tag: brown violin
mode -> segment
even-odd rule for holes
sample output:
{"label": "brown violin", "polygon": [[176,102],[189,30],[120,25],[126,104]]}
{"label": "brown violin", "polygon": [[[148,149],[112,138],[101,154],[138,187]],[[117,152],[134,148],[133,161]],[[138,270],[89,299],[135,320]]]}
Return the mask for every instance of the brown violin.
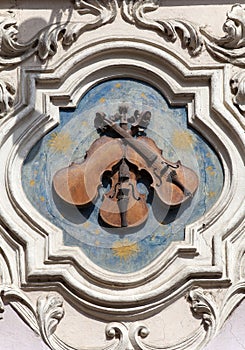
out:
{"label": "brown violin", "polygon": [[72,163],[68,166],[56,172],[53,178],[53,186],[57,194],[66,202],[79,206],[83,206],[91,203],[97,198],[99,185],[101,185],[101,179],[104,172],[109,171],[123,158],[124,153],[121,139],[112,139],[106,136],[103,136],[94,141],[86,155],[84,161],[81,163]]}
{"label": "brown violin", "polygon": [[114,122],[108,119],[102,114],[100,116],[104,121],[104,123],[112,128],[116,133],[122,137],[124,142],[129,146],[126,154],[129,161],[136,164],[139,170],[143,169],[150,173],[153,180],[152,186],[155,190],[162,202],[169,206],[175,207],[180,205],[194,195],[198,187],[199,180],[195,172],[191,169],[182,165],[180,161],[173,163],[163,158],[162,151],[158,148],[153,140],[147,137],[143,136],[135,138],[126,130]]}
{"label": "brown violin", "polygon": [[140,194],[137,189],[137,181],[135,172],[131,171],[124,157],[120,163],[119,169],[112,177],[112,182],[110,191],[105,194],[100,209],[100,215],[103,221],[108,224],[115,227],[131,227],[138,226],[145,222],[148,216],[148,208],[146,202],[145,194]]}
{"label": "brown violin", "polygon": [[112,139],[106,136],[102,136],[92,144],[82,163],[73,163],[69,166],[58,171],[54,176],[53,181],[53,185],[56,192],[65,202],[79,206],[85,206],[96,200],[98,192],[98,188],[101,184],[101,180],[105,172],[113,172],[119,162],[119,168],[111,177],[111,188],[109,192],[104,195],[103,201],[100,210],[100,215],[103,221],[110,226],[119,227],[132,227],[140,225],[147,219],[148,211],[145,195],[139,193],[137,187],[136,174],[130,170],[124,158],[125,148],[121,139]]}

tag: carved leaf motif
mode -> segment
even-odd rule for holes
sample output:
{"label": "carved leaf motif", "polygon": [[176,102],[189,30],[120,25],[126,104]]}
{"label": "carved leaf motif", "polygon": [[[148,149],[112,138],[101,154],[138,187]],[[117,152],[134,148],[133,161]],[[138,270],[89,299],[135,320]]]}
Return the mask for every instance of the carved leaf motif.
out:
{"label": "carved leaf motif", "polygon": [[97,0],[89,1],[76,0],[75,4],[77,9],[80,15],[88,14],[93,14],[94,18],[86,23],[81,22],[59,23],[54,24],[42,31],[38,39],[37,50],[38,55],[42,60],[46,60],[50,56],[56,55],[59,39],[59,37],[64,46],[69,46],[73,43],[85,32],[94,29],[103,25],[111,22],[115,19],[116,13],[116,5],[115,0],[106,1],[102,1],[98,2]]}
{"label": "carved leaf motif", "polygon": [[[27,52],[33,45],[33,40],[25,44],[18,43],[17,38],[18,31],[17,24],[16,20],[10,16],[6,17],[0,16],[0,55],[3,57],[10,58],[17,57]],[[30,54],[32,54],[32,51],[30,51]]]}
{"label": "carved leaf motif", "polygon": [[239,71],[238,73],[234,75],[230,82],[231,86],[231,90],[234,95],[233,101],[235,105],[239,107],[239,109],[243,112],[245,112],[245,72],[243,71]]}
{"label": "carved leaf motif", "polygon": [[11,109],[13,105],[14,100],[15,90],[13,86],[7,82],[0,80],[0,118],[5,116]]}
{"label": "carved leaf motif", "polygon": [[204,328],[208,329],[210,327],[214,330],[216,327],[216,308],[210,296],[210,295],[204,293],[204,291],[200,288],[195,288],[188,293],[187,299],[191,304],[191,308],[193,312],[197,317],[202,319],[202,321]]}
{"label": "carved leaf motif", "polygon": [[197,55],[201,52],[203,43],[202,42],[202,38],[196,29],[192,24],[182,20],[157,20],[149,18],[146,14],[153,11],[157,10],[159,7],[159,1],[153,0],[143,0],[135,1],[129,0],[123,3],[122,11],[122,15],[127,22],[133,23],[141,27],[156,31],[158,33],[166,39],[175,42],[179,36],[180,37],[183,47],[188,49],[191,55]]}
{"label": "carved leaf motif", "polygon": [[76,0],[75,5],[78,12],[80,15],[89,14],[94,15],[90,21],[84,22],[60,22],[52,24],[48,26],[35,35],[28,43],[19,43],[17,38],[18,30],[15,19],[10,16],[0,17],[0,64],[2,67],[16,64],[23,61],[35,53],[43,60],[47,60],[48,57],[53,56],[57,51],[58,43],[60,40],[64,46],[69,46],[81,35],[86,31],[94,29],[111,22],[116,18],[117,9],[116,0],[103,1],[91,0]]}
{"label": "carved leaf motif", "polygon": [[245,7],[240,4],[236,4],[232,6],[231,11],[227,13],[227,17],[226,21],[223,26],[223,29],[225,33],[225,36],[218,38],[211,34],[207,32],[206,28],[201,28],[201,33],[206,37],[205,44],[207,48],[211,55],[218,59],[226,62],[230,62],[234,64],[243,65],[245,64]]}
{"label": "carved leaf motif", "polygon": [[37,304],[37,315],[43,337],[48,341],[49,337],[54,333],[58,324],[64,315],[63,303],[63,299],[56,293],[51,293],[47,295],[47,296],[39,298]]}
{"label": "carved leaf motif", "polygon": [[17,313],[32,329],[35,333],[39,335],[40,334],[39,330],[39,326],[37,321],[36,314],[31,302],[20,290],[13,287],[6,286],[2,286],[1,292],[2,296],[1,305],[3,309],[1,310],[4,311],[4,306],[3,301],[6,303],[10,304],[11,306]]}

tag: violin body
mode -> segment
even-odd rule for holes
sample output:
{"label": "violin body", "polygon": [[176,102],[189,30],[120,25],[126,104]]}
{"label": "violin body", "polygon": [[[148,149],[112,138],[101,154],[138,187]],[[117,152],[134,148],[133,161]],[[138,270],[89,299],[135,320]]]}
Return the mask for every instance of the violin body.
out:
{"label": "violin body", "polygon": [[148,208],[146,202],[146,197],[144,194],[140,194],[137,189],[137,184],[135,172],[129,171],[129,181],[120,182],[118,172],[115,173],[112,177],[111,190],[104,195],[102,204],[100,208],[100,215],[103,221],[109,225],[116,227],[133,227],[138,226],[144,223],[148,216]]}
{"label": "violin body", "polygon": [[79,206],[83,206],[91,203],[97,198],[98,188],[101,184],[101,179],[104,172],[109,171],[113,168],[123,156],[122,140],[118,139],[112,139],[106,136],[103,136],[93,142],[82,163],[73,163],[55,173],[53,180],[53,186],[57,194],[66,202],[72,204]]}
{"label": "violin body", "polygon": [[161,201],[168,206],[175,207],[180,205],[184,202],[191,196],[193,196],[198,186],[199,181],[195,172],[191,169],[183,165],[179,162],[173,163],[165,160],[162,156],[162,150],[158,148],[154,141],[150,137],[142,136],[135,139],[138,148],[142,148],[147,147],[150,151],[154,152],[157,157],[151,166],[148,165],[146,159],[142,156],[130,145],[127,146],[127,159],[131,162],[138,165],[137,166],[139,170],[145,169],[152,177],[152,184],[151,184]]}

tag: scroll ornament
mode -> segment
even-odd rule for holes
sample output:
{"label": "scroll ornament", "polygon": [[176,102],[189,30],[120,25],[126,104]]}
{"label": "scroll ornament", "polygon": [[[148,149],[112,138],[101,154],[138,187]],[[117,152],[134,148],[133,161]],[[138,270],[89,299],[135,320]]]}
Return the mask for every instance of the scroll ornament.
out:
{"label": "scroll ornament", "polygon": [[9,113],[13,106],[15,93],[15,88],[8,82],[0,79],[0,118],[4,117]]}
{"label": "scroll ornament", "polygon": [[244,115],[245,111],[245,75],[244,71],[239,71],[239,72],[235,74],[232,78],[230,82],[231,90],[234,96],[233,98],[233,102],[238,108],[243,115]]}
{"label": "scroll ornament", "polygon": [[[228,12],[226,21],[223,27],[226,36],[218,38],[207,32],[205,27],[199,29],[188,21],[176,19],[157,19],[157,10],[160,6],[160,0],[105,0],[101,1],[95,0],[74,0],[74,6],[77,11],[82,17],[88,14],[92,15],[92,19],[79,22],[60,22],[54,23],[44,28],[25,44],[18,41],[18,29],[16,21],[10,14],[0,17],[0,68],[17,64],[35,54],[43,61],[56,54],[59,40],[66,47],[71,46],[84,32],[93,30],[114,21],[117,15],[118,9],[120,9],[122,18],[126,21],[139,27],[157,32],[161,37],[172,42],[176,41],[178,37],[180,38],[183,48],[187,48],[191,56],[195,56],[201,53],[204,44],[211,55],[216,59],[220,61],[229,62],[235,65],[245,65],[245,7],[239,4],[233,5],[230,12]],[[148,16],[148,12],[156,12],[154,20]]]}
{"label": "scroll ornament", "polygon": [[[0,71],[10,67],[14,67],[33,55],[37,55],[42,62],[46,61],[57,53],[59,42],[65,47],[70,47],[84,32],[94,30],[114,21],[119,10],[123,19],[127,22],[143,29],[154,31],[161,37],[171,42],[175,42],[179,38],[184,49],[187,49],[191,56],[196,56],[202,53],[204,45],[212,57],[218,61],[230,63],[239,66],[245,66],[245,6],[240,4],[235,4],[227,14],[227,18],[224,24],[223,29],[225,33],[224,37],[219,38],[208,32],[206,27],[199,28],[191,23],[181,19],[157,19],[157,11],[160,6],[160,0],[105,0],[101,1],[95,0],[74,0],[73,3],[75,9],[82,18],[87,14],[91,15],[89,20],[83,21],[57,22],[47,26],[40,31],[31,39],[28,42],[22,43],[18,41],[18,30],[17,23],[12,14],[0,15]],[[0,96],[0,118],[9,113],[12,103],[14,93],[12,88],[4,82],[0,81],[0,87],[1,91]],[[235,97],[234,103],[240,106],[244,103],[239,102],[242,97],[240,91],[238,96]],[[151,12],[156,12],[154,18],[147,15]]]}
{"label": "scroll ornament", "polygon": [[[95,347],[99,350],[171,350],[202,349],[217,333],[239,301],[244,298],[245,282],[240,282],[229,288],[224,296],[222,304],[218,305],[210,292],[204,290],[200,287],[192,287],[187,293],[186,300],[190,305],[190,310],[192,314],[199,322],[199,327],[194,331],[176,344],[160,345],[150,344],[147,338],[150,332],[149,328],[141,321],[135,322],[110,322],[105,326],[106,345]],[[5,306],[9,304],[12,308],[33,331],[49,346],[51,350],[79,350],[67,344],[55,334],[58,326],[65,314],[63,298],[56,292],[45,292],[37,299],[36,306],[27,296],[23,291],[14,284],[10,275],[9,271],[5,271],[6,267],[0,265],[0,319],[4,317]],[[83,347],[79,347],[80,350],[91,350],[95,348]],[[83,331],[81,323],[81,333]]]}
{"label": "scroll ornament", "polygon": [[[192,345],[197,349],[202,348],[213,336],[217,330],[217,311],[216,306],[210,294],[204,291],[200,288],[194,288],[189,291],[187,297],[193,316],[201,320],[199,328],[194,332],[177,344],[162,346],[155,346],[148,343],[146,339],[151,331],[142,322],[123,323],[125,322],[112,322],[108,324],[105,329],[105,333],[108,344],[96,349],[107,350],[124,350],[128,349],[153,350],[182,350],[191,348]],[[36,334],[39,335],[52,350],[77,350],[77,349],[65,343],[58,337],[55,334],[56,329],[64,315],[63,299],[58,293],[52,292],[38,298],[36,308],[22,291],[13,286],[1,285],[0,312],[3,313],[5,305],[9,304],[21,317]],[[88,350],[91,348],[83,348],[83,350]]]}

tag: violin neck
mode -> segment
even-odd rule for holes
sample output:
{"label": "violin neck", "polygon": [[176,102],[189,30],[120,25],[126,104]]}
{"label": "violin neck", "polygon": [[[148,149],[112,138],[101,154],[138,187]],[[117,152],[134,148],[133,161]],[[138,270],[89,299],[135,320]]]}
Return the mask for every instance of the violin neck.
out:
{"label": "violin neck", "polygon": [[117,124],[110,121],[109,119],[105,118],[105,122],[115,131],[133,148],[137,151],[137,153],[141,155],[145,160],[149,166],[152,166],[158,157],[157,153],[154,153],[156,152],[150,150],[148,146],[136,139],[124,129]]}

